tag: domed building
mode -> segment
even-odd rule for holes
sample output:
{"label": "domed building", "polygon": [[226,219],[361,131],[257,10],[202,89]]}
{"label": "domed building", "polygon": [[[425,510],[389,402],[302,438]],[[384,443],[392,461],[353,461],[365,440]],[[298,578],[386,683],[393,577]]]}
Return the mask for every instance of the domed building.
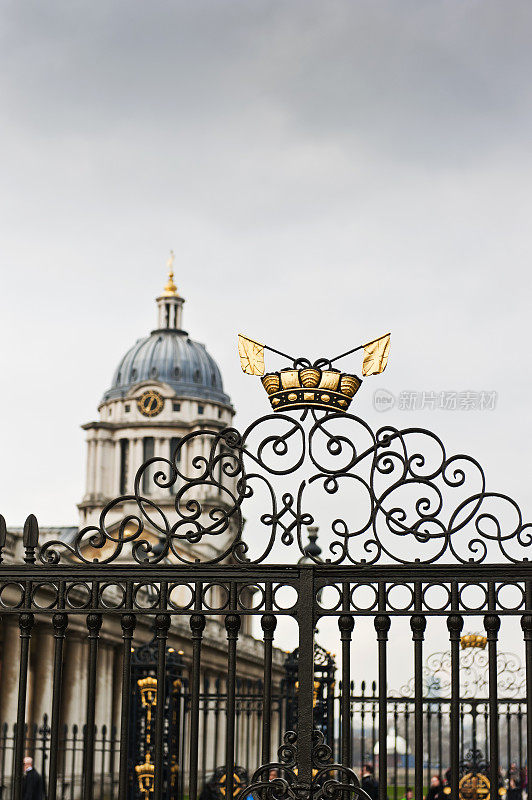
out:
{"label": "domed building", "polygon": [[[206,428],[216,432],[231,424],[234,414],[230,398],[225,392],[219,367],[204,345],[190,338],[182,323],[184,298],[179,294],[170,269],[167,285],[157,300],[157,324],[150,334],[138,340],[119,361],[110,386],[105,392],[98,408],[99,420],[81,426],[87,431],[87,448],[86,491],[79,506],[81,527],[97,523],[102,508],[112,499],[132,493],[136,472],[151,457],[174,460],[180,472],[188,476],[194,473],[193,460],[196,455],[209,456],[212,438],[196,437],[178,449],[179,442],[186,434]],[[142,494],[155,502],[168,516],[175,515],[175,495],[179,487],[179,478],[172,486],[160,487],[153,482],[154,473],[160,470],[163,461],[143,472],[140,488]],[[220,506],[220,495],[209,498],[206,487],[197,491],[195,497],[201,500],[205,514],[210,510],[209,501]],[[135,512],[135,504],[131,502],[119,505],[114,512],[117,524],[126,511]],[[214,555],[212,544],[206,543],[197,549],[204,555]],[[216,547],[221,548],[225,542],[218,538]]]}
{"label": "domed building", "polygon": [[[225,489],[234,489],[234,479],[224,474],[218,461],[216,480],[187,488],[184,499],[179,497],[180,477],[172,484],[170,462],[176,464],[182,476],[198,477],[194,459],[199,456],[209,459],[217,433],[231,424],[235,412],[217,364],[204,345],[190,338],[182,323],[184,298],[178,292],[171,269],[167,284],[157,300],[156,328],[139,340],[122,356],[98,407],[99,419],[82,425],[87,434],[86,490],[79,506],[79,526],[48,527],[40,524],[40,544],[56,539],[73,549],[63,554],[66,563],[76,560],[74,545],[82,528],[99,524],[99,517],[106,504],[120,497],[106,519],[106,530],[112,534],[123,519],[140,511],[133,494],[136,473],[149,458],[167,459],[167,481],[154,482],[154,474],[164,468],[164,460],[142,472],[139,489],[141,495],[156,504],[173,524],[188,499],[200,499],[203,516],[224,504]],[[119,615],[107,619],[99,635],[95,718],[96,770],[109,797],[117,781],[118,757],[112,768],[101,754],[105,748],[116,753],[120,736],[123,642]],[[60,717],[64,747],[73,753],[78,747],[78,760],[66,777],[80,787],[83,767],[81,730],[85,720],[89,646],[84,618],[81,614],[70,622],[65,643],[64,678]],[[29,753],[41,749],[49,759],[48,722],[51,718],[54,633],[48,614],[37,615],[31,639],[26,714]],[[20,632],[15,614],[0,619],[0,728],[5,733],[0,745],[0,764],[14,740],[14,724],[17,718],[17,684],[19,672]],[[202,641],[201,691],[218,696],[221,709],[226,699],[227,635],[222,616],[207,616]],[[237,698],[242,707],[250,708],[251,696],[258,696],[263,675],[264,643],[252,636],[252,615],[244,615],[238,641]],[[183,684],[179,690],[185,700],[192,661],[191,629],[186,615],[173,614],[168,637],[169,652],[179,661]],[[223,762],[224,734],[214,735],[215,701],[202,714],[202,731],[199,743],[200,761],[210,771]],[[216,557],[234,536],[230,529],[223,534],[209,537],[212,541],[193,544],[182,540],[165,559],[166,564],[177,563],[176,552],[186,561]],[[236,754],[239,760],[249,751],[257,758],[261,726],[256,705],[237,735]],[[24,556],[21,528],[9,527],[3,557],[7,563],[21,563]],[[153,637],[153,617],[138,614],[132,645],[140,651]],[[223,587],[214,583],[204,591],[211,608],[224,608]],[[286,654],[273,647],[274,690],[278,693]],[[146,518],[142,539],[157,545],[162,533]],[[187,781],[190,742],[183,739],[180,756],[183,760],[183,780]],[[93,555],[104,561],[117,542],[109,541]],[[85,559],[92,559],[90,534],[79,543]],[[255,588],[242,586],[240,600],[250,603]],[[190,706],[183,702],[183,730],[188,732]],[[281,711],[272,722],[272,737],[278,737]],[[172,602],[181,603],[181,585],[174,586]],[[131,560],[131,551],[124,551],[114,564]],[[105,591],[115,599],[116,587],[108,586]],[[199,434],[179,445],[182,439],[190,433]],[[11,767],[7,766],[4,779],[11,779]]]}

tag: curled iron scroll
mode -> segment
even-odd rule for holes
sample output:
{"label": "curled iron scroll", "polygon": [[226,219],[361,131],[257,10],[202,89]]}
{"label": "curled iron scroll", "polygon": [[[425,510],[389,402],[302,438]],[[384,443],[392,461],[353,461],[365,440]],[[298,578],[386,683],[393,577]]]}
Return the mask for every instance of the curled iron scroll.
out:
{"label": "curled iron scroll", "polygon": [[[64,557],[87,563],[104,563],[131,558],[140,563],[218,563],[230,559],[239,562],[264,563],[271,559],[286,561],[277,547],[292,548],[290,558],[294,563],[304,554],[319,564],[432,563],[479,563],[491,559],[517,563],[527,559],[532,541],[532,524],[524,522],[519,505],[505,494],[488,490],[484,472],[478,461],[468,455],[448,455],[442,442],[433,431],[414,427],[399,429],[387,426],[375,431],[362,419],[351,414],[305,412],[300,419],[288,414],[269,414],[254,421],[242,434],[233,428],[196,430],[183,437],[172,460],[160,457],[150,459],[137,471],[132,492],[111,500],[100,513],[98,523],[80,530],[71,540],[47,541],[40,551],[40,561],[53,566]],[[320,525],[321,558],[306,553],[306,526]],[[244,535],[244,518],[260,496],[260,512],[249,542]],[[336,509],[331,519],[323,516],[328,502]]]}
{"label": "curled iron scroll", "polygon": [[260,766],[254,773],[248,786],[240,791],[235,800],[243,800],[250,795],[260,797],[264,796],[271,800],[301,800],[308,797],[326,800],[340,800],[347,797],[360,798],[360,800],[370,800],[369,796],[361,787],[358,777],[351,768],[334,762],[331,749],[324,741],[322,731],[314,730],[312,736],[312,750],[311,757],[312,774],[310,785],[306,785],[300,776],[298,760],[297,734],[291,730],[285,733],[282,744],[278,751],[278,760]]}

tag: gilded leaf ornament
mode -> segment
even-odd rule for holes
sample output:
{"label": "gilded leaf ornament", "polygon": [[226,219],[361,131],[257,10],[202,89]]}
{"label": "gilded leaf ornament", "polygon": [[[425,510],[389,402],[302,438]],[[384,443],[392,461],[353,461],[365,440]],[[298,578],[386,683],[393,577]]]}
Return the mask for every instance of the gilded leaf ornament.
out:
{"label": "gilded leaf ornament", "polygon": [[362,370],[363,377],[382,373],[386,367],[390,348],[390,333],[374,341],[367,343],[364,347],[364,356]]}
{"label": "gilded leaf ornament", "polygon": [[264,345],[263,345],[240,334],[238,335],[238,347],[242,370],[247,374],[260,376],[264,375],[265,370],[264,355]]}

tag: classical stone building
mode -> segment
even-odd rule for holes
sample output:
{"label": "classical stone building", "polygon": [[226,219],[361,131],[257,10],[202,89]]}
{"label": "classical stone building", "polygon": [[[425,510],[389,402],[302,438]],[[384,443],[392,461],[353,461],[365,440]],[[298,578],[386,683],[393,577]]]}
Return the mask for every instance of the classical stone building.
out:
{"label": "classical stone building", "polygon": [[[196,458],[209,458],[213,433],[231,424],[235,410],[224,388],[220,369],[204,345],[192,340],[183,328],[183,297],[178,293],[171,270],[165,288],[157,300],[156,329],[136,342],[119,361],[111,383],[98,404],[99,419],[82,425],[87,435],[86,489],[79,505],[79,524],[60,528],[40,527],[40,544],[53,540],[61,541],[73,563],[79,562],[79,553],[90,559],[92,552],[89,535],[80,537],[80,530],[97,523],[101,511],[113,498],[124,497],[107,516],[107,528],[111,535],[125,516],[138,512],[133,493],[136,479],[139,491],[170,517],[176,514],[176,499],[180,486],[179,479],[169,486],[171,473],[169,464],[162,479],[155,480],[153,464],[137,476],[140,466],[153,457],[173,461],[180,441],[193,431],[211,431],[211,436],[196,436],[178,450],[177,463],[180,473],[193,476]],[[119,622],[106,620],[102,629],[98,657],[96,725],[119,737],[121,669],[121,633]],[[88,644],[84,614],[80,614],[77,622],[69,623],[64,662],[64,687],[61,718],[67,732],[76,724],[81,732],[85,716]],[[49,617],[37,620],[31,641],[26,721],[40,729],[45,715],[51,716],[53,640]],[[5,615],[0,624],[0,726],[6,723],[8,745],[16,715],[20,633],[16,616]],[[222,694],[226,671],[226,633],[220,617],[207,619],[202,651],[202,687],[217,685]],[[244,617],[238,648],[238,673],[248,681],[261,681],[263,644],[251,635],[251,618]],[[168,558],[168,562],[211,558],[222,552],[231,535],[231,530],[209,543],[193,545],[185,541]],[[224,475],[220,466],[219,488],[204,486],[178,500],[178,507],[194,497],[202,501],[203,515],[223,501],[223,484],[235,480]],[[168,645],[181,652],[186,672],[191,660],[190,628],[185,620],[173,616]],[[3,560],[22,562],[22,529],[9,528]],[[208,769],[216,763],[212,730],[202,736],[208,752],[199,758]],[[134,646],[150,641],[150,619],[141,617],[135,632]],[[142,536],[156,548],[162,537],[156,525],[146,520]],[[279,685],[285,653],[274,649],[274,671]],[[115,545],[112,540],[93,554],[100,559],[109,555]],[[211,606],[216,609],[221,587],[209,588]],[[258,721],[249,733],[254,742],[259,733]],[[8,751],[4,772],[10,773]],[[176,603],[186,587],[176,591]],[[247,750],[259,754],[255,743]],[[219,753],[223,752],[223,741],[218,741]]]}

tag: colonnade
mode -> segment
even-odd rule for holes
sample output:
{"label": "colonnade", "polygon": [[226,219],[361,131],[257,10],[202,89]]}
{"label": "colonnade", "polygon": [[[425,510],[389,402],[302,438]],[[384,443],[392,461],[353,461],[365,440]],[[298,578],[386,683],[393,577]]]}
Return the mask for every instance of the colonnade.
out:
{"label": "colonnade", "polygon": [[[41,725],[45,713],[51,720],[54,653],[54,641],[52,625],[49,620],[38,620],[32,630],[26,702],[26,723]],[[62,690],[61,724],[71,726],[76,723],[80,728],[84,721],[87,692],[88,647],[86,631],[71,626],[65,644]],[[102,636],[99,644],[96,695],[96,726],[119,724],[121,649],[119,642]],[[2,642],[0,672],[0,722],[15,723],[17,716],[20,652],[18,617],[6,615],[1,622]]]}
{"label": "colonnade", "polygon": [[[188,783],[188,768],[191,746],[198,749],[198,763],[200,780],[208,779],[214,768],[222,764],[225,756],[225,739],[226,655],[224,651],[225,629],[214,620],[209,620],[206,630],[205,660],[200,677],[200,690],[212,695],[207,709],[201,701],[198,742],[189,742],[190,721],[185,721],[185,737],[180,747],[179,759],[184,780]],[[95,695],[95,724],[100,738],[103,725],[107,726],[107,741],[114,727],[114,741],[119,742],[122,669],[122,643],[117,620],[104,620],[98,647]],[[71,616],[64,647],[60,729],[66,726],[71,741],[73,726],[77,726],[80,747],[85,722],[88,685],[88,637],[82,619]],[[54,659],[54,637],[50,618],[41,619],[37,617],[31,634],[25,719],[29,729],[42,727],[44,715],[51,723]],[[251,679],[256,696],[249,694],[249,683],[243,690],[245,698],[237,701],[236,752],[237,763],[252,772],[260,762],[262,719],[262,698],[257,689],[263,670],[256,654],[250,662],[244,656],[245,650],[256,648],[256,642],[242,631],[240,641],[244,649],[243,660],[237,673],[242,684]],[[17,718],[20,659],[20,634],[17,615],[5,615],[0,623],[0,726],[7,722],[10,738]],[[169,640],[170,647],[184,647],[185,663],[190,663],[190,642],[176,630]],[[276,751],[281,720],[275,712],[271,721],[272,753]],[[95,757],[95,775],[106,773],[105,781],[110,780],[108,760],[104,769],[101,752],[97,750]],[[12,745],[4,762],[4,780],[12,775]],[[276,651],[275,682],[278,688],[281,675],[281,651]],[[149,637],[149,629],[143,625],[139,631],[145,642]],[[81,755],[76,766],[76,781],[81,781]],[[30,737],[26,752],[33,755]],[[190,678],[186,667],[184,678]],[[67,770],[72,759],[68,756]],[[219,702],[214,696],[220,694]]]}
{"label": "colonnade", "polygon": [[[169,459],[171,454],[171,440],[176,436],[161,436],[159,432],[147,430],[143,435],[128,436],[112,439],[106,430],[95,430],[92,438],[88,438],[86,499],[90,497],[108,499],[120,496],[121,456],[121,439],[127,439],[129,446],[126,486],[128,493],[133,490],[135,474],[144,461],[143,441],[146,436],[154,438],[154,456]],[[210,438],[205,436],[198,436],[183,445],[180,468],[184,473],[192,476],[193,471],[192,461],[197,455],[209,459],[212,442]],[[170,489],[163,490],[153,485],[152,494],[169,496]]]}

